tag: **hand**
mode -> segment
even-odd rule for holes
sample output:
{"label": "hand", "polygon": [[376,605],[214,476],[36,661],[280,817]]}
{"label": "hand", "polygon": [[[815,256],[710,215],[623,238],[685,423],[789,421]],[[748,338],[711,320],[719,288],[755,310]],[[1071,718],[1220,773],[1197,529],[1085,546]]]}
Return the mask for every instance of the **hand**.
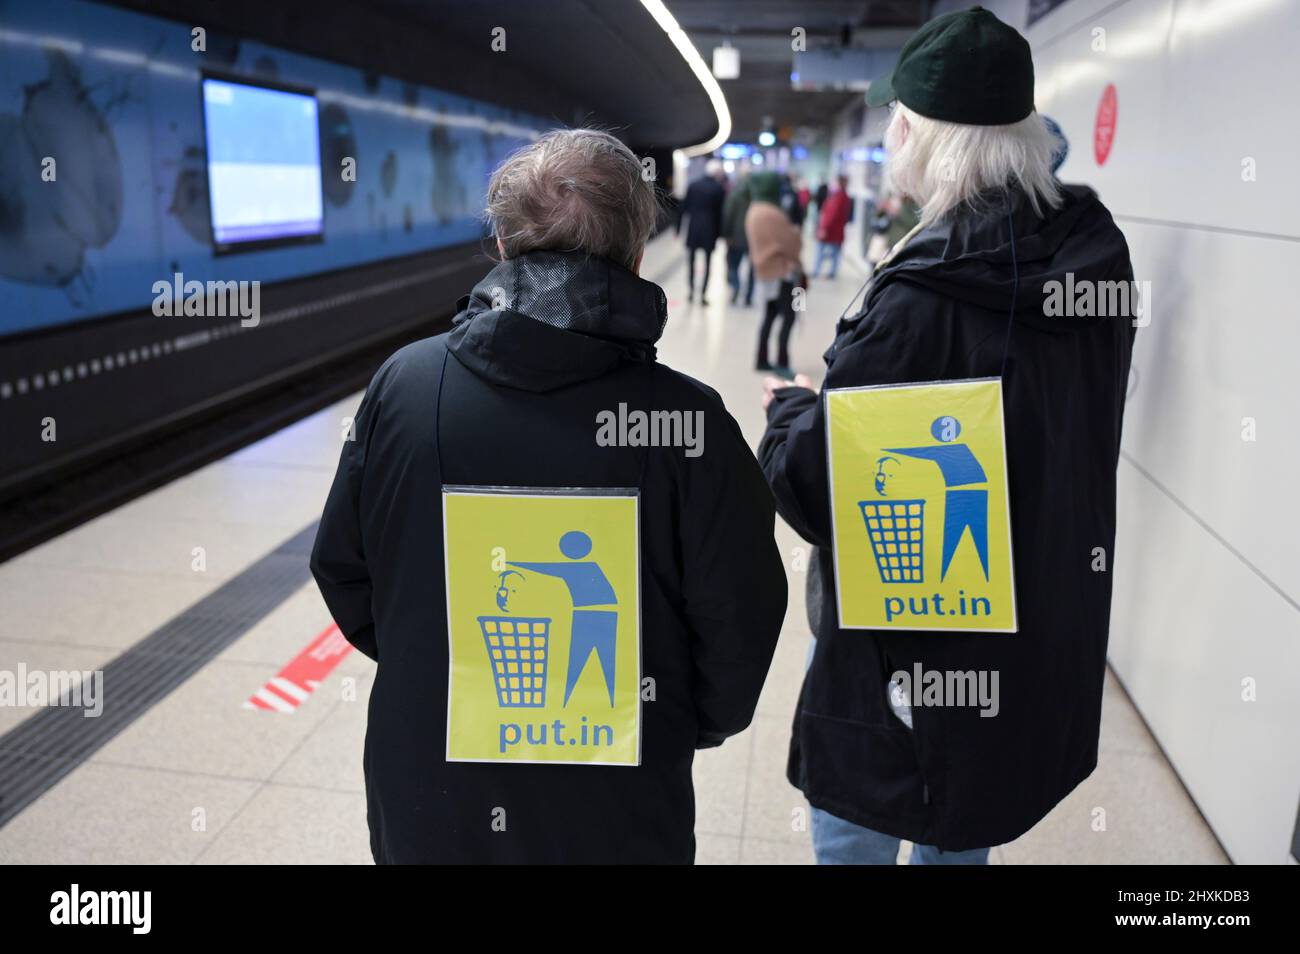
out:
{"label": "hand", "polygon": [[800,373],[791,381],[773,376],[766,377],[764,381],[764,392],[762,400],[762,407],[766,410],[771,403],[777,390],[793,386],[815,390],[813,383],[808,376]]}

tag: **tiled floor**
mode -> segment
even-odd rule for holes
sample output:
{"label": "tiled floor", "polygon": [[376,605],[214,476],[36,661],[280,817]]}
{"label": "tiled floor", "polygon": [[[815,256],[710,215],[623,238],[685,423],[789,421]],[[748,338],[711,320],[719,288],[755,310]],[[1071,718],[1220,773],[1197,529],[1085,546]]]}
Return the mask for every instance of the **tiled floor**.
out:
{"label": "tiled floor", "polygon": [[[0,862],[367,863],[369,859],[360,763],[371,663],[353,652],[291,716],[243,708],[244,701],[331,622],[313,587],[304,587],[0,830]],[[318,516],[336,461],[344,418],[355,408],[357,395],[0,567],[0,669],[93,670],[210,592]],[[993,853],[1000,863],[1226,862],[1225,857],[1120,687],[1107,681],[1099,769],[1032,832]],[[805,803],[783,777],[789,725],[807,651],[800,540],[782,524],[778,536],[792,576],[785,630],[752,728],[696,760],[698,860],[702,863],[810,863]],[[717,387],[752,443],[761,435],[760,376],[751,370],[758,313],[727,306],[722,250],[714,256],[709,306],[685,303],[684,256],[670,236],[649,249],[642,274],[661,281],[669,294],[670,319],[660,359]],[[817,377],[831,327],[861,278],[846,265],[837,281],[816,281],[792,343],[796,368]],[[31,712],[0,707],[0,733],[9,730]],[[1105,830],[1094,830],[1101,809]]]}

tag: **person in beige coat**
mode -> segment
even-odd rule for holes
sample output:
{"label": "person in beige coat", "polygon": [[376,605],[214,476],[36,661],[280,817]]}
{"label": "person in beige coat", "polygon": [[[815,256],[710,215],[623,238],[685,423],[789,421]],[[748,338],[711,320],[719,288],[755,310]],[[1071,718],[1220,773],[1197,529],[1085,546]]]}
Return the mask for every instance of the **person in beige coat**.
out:
{"label": "person in beige coat", "polygon": [[[778,173],[765,172],[753,174],[750,181],[752,200],[745,219],[745,231],[753,270],[756,277],[755,290],[757,299],[764,304],[764,316],[759,337],[756,369],[790,372],[789,339],[794,325],[793,288],[804,280],[801,262],[802,241],[800,233],[780,206],[781,183]],[[778,314],[784,317],[778,339],[778,358],[775,366],[769,362],[769,338]]]}

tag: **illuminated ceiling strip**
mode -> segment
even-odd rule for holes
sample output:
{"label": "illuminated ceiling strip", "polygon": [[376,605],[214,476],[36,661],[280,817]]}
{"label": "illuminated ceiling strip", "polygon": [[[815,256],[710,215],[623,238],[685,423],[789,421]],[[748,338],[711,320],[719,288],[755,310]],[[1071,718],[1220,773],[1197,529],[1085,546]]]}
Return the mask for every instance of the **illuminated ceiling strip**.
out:
{"label": "illuminated ceiling strip", "polygon": [[709,68],[686,34],[661,0],[639,0],[676,47],[703,87],[711,102],[717,116],[718,126],[716,134],[706,141],[680,150],[687,157],[705,155],[713,152],[728,140],[732,129],[732,119],[724,94]]}

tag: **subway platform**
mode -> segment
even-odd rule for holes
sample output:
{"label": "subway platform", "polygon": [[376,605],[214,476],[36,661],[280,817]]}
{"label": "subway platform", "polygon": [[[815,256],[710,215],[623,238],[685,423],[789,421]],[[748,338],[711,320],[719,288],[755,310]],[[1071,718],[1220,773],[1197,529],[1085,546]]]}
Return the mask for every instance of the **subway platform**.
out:
{"label": "subway platform", "polygon": [[[8,778],[0,804],[0,863],[370,863],[361,759],[373,663],[341,641],[307,571],[306,555],[358,394],[0,565],[0,655],[39,672],[102,670],[119,703],[94,720],[72,710],[0,706],[0,765]],[[1117,679],[1107,674],[1098,770],[1026,836],[992,851],[993,863],[1225,864],[1228,860]],[[790,726],[810,637],[803,604],[802,541],[780,521],[777,534],[789,575],[790,603],[777,653],[753,724],[746,732],[695,758],[697,862],[717,864],[811,863],[806,802],[784,777]],[[729,305],[722,248],[713,257],[707,306],[686,301],[685,253],[670,233],[648,248],[641,275],[665,287],[670,311],[659,359],[717,388],[753,447],[762,434],[761,375],[752,370],[759,311]],[[818,379],[835,320],[864,277],[846,259],[836,280],[815,279],[792,341],[795,369]]]}

